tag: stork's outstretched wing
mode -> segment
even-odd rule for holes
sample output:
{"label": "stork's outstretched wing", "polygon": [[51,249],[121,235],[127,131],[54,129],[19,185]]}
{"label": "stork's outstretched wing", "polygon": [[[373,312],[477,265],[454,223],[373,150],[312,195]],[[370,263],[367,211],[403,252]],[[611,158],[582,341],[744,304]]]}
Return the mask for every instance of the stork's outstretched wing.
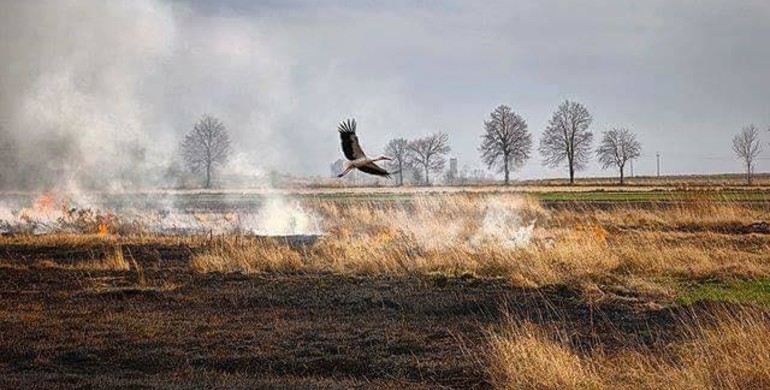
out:
{"label": "stork's outstretched wing", "polygon": [[373,162],[370,162],[357,168],[361,171],[369,174],[386,177],[386,178],[390,178],[390,173]]}
{"label": "stork's outstretched wing", "polygon": [[365,157],[365,155],[360,146],[356,133],[356,124],[355,119],[349,119],[342,122],[338,125],[338,130],[340,134],[342,149],[345,155],[348,160],[354,160]]}

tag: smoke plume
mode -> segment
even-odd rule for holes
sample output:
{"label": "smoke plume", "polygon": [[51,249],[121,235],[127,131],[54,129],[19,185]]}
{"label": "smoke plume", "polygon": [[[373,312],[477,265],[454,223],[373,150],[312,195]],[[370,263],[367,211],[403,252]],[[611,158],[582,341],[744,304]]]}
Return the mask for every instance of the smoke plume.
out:
{"label": "smoke plume", "polygon": [[[247,138],[257,144],[272,145],[273,116],[282,111],[274,102],[284,100],[279,93],[287,83],[287,69],[277,53],[271,51],[257,26],[240,20],[200,16],[182,6],[158,1],[45,0],[6,3],[0,17],[0,50],[4,57],[0,78],[0,146],[3,166],[0,183],[6,188],[75,190],[80,189],[115,190],[173,185],[172,178],[179,139],[202,114],[210,114],[221,118],[236,141]],[[264,147],[258,153],[260,158],[270,162],[277,148]],[[248,157],[233,158],[235,167],[241,172]]]}

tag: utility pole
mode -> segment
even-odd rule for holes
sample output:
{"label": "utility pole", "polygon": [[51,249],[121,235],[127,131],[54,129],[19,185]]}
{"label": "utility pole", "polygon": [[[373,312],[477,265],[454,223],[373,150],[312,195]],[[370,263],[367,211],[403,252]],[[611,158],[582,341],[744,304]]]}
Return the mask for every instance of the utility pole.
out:
{"label": "utility pole", "polygon": [[656,153],[657,165],[657,177],[660,177],[660,152],[658,152]]}

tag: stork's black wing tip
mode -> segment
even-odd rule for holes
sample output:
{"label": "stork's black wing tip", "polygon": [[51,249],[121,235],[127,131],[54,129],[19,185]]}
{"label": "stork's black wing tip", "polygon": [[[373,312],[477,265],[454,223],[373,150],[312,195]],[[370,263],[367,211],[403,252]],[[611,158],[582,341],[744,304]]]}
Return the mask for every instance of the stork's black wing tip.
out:
{"label": "stork's black wing tip", "polygon": [[340,132],[347,133],[345,132],[355,133],[356,129],[356,122],[354,118],[350,118],[346,120],[341,122],[338,126],[338,131]]}

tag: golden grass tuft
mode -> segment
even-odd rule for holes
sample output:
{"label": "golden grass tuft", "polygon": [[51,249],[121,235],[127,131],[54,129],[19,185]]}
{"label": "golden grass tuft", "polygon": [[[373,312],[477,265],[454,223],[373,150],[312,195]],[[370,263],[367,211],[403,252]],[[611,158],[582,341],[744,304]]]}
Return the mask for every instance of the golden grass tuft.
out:
{"label": "golden grass tuft", "polygon": [[214,245],[214,247],[194,255],[191,261],[191,267],[196,271],[202,273],[229,273],[233,272],[242,273],[253,273],[273,271],[278,272],[290,272],[302,270],[302,262],[300,254],[285,244],[275,240],[261,239],[237,244],[230,240],[225,240]]}
{"label": "golden grass tuft", "polygon": [[496,388],[515,389],[597,389],[605,386],[593,366],[572,351],[565,340],[558,336],[550,339],[544,330],[530,323],[523,323],[505,333],[493,334],[490,339],[490,356],[488,360],[490,376]]}
{"label": "golden grass tuft", "polygon": [[713,318],[682,319],[683,339],[656,351],[643,347],[612,353],[605,352],[602,345],[594,345],[592,350],[581,352],[572,347],[565,332],[558,329],[548,329],[526,322],[509,321],[507,325],[490,333],[487,367],[491,379],[496,388],[517,389],[556,389],[565,388],[588,389],[761,389],[770,387],[770,319],[767,314],[753,309],[740,309],[732,311],[721,311]]}
{"label": "golden grass tuft", "polygon": [[726,389],[770,388],[770,323],[768,315],[747,310],[739,310],[735,312],[725,312],[718,314],[715,325],[698,322],[688,329],[690,339],[676,346],[675,353],[679,364],[673,367],[673,378],[682,383],[691,382],[706,385],[703,387]]}

